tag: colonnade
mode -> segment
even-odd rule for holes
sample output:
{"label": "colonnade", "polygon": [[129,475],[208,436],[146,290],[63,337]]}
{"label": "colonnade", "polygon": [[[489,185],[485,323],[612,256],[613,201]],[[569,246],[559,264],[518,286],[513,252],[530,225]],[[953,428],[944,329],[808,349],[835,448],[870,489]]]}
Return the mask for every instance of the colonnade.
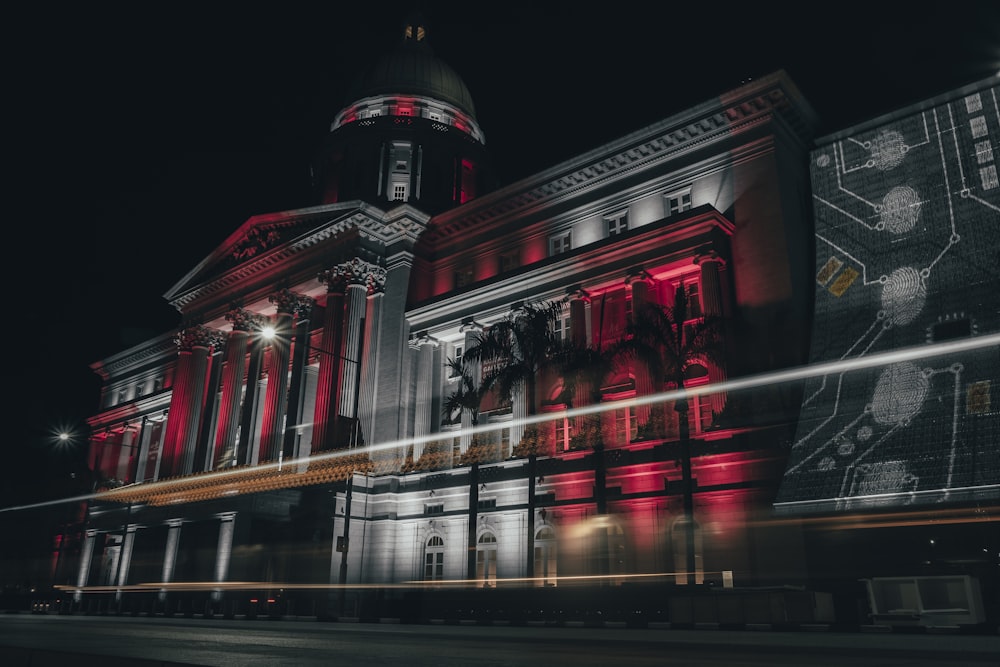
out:
{"label": "colonnade", "polygon": [[[310,322],[315,304],[314,299],[284,288],[268,296],[277,311],[270,319],[235,304],[225,317],[233,327],[228,334],[200,325],[186,326],[177,335],[178,354],[167,421],[156,478],[189,474],[206,470],[293,458],[297,455],[361,445],[366,433],[372,433],[377,341],[386,271],[381,267],[356,258],[320,273],[318,279],[328,286],[320,348],[310,349]],[[317,359],[319,365],[311,427],[299,429],[309,416],[305,414],[306,367]],[[308,451],[299,451],[295,437],[304,430],[312,433]],[[273,328],[274,336],[268,340],[259,335],[265,326]]]}

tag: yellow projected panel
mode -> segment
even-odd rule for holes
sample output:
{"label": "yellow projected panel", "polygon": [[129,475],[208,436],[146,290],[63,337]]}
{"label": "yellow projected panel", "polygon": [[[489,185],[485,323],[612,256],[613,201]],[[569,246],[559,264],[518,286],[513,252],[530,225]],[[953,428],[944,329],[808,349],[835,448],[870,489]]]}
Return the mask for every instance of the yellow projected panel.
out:
{"label": "yellow projected panel", "polygon": [[829,291],[835,296],[840,297],[851,285],[859,275],[859,272],[849,266],[841,273],[829,288]]}

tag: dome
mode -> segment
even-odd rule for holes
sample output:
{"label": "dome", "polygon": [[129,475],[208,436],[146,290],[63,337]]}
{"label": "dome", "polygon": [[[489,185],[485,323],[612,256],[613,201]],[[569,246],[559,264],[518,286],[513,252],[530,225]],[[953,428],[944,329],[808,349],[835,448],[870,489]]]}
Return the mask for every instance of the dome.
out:
{"label": "dome", "polygon": [[402,94],[435,99],[453,105],[475,119],[475,107],[468,89],[459,75],[448,65],[433,54],[426,41],[426,30],[422,23],[411,19],[407,23],[402,40],[395,50],[378,59],[355,83],[349,91],[347,99],[348,103],[374,96],[389,94]]}

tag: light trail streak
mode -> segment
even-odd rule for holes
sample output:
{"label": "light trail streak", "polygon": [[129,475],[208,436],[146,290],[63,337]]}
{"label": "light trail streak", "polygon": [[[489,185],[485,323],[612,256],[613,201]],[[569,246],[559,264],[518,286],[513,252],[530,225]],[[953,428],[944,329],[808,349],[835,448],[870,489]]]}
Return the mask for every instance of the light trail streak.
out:
{"label": "light trail streak", "polygon": [[[149,582],[119,586],[111,585],[88,586],[56,585],[55,589],[65,592],[96,593],[182,591],[240,591],[331,590],[364,590],[397,589],[402,590],[452,588],[481,588],[485,582],[481,579],[457,579],[449,580],[420,581],[416,580],[395,583],[357,583],[353,584],[321,583],[254,582],[250,581],[224,582]],[[671,581],[676,576],[685,573],[671,572],[610,575],[577,575],[553,577],[520,577],[490,580],[491,587],[517,586],[530,587],[556,581],[563,584],[577,582],[590,583],[604,581]],[[722,571],[709,571],[707,575],[721,575]]]}
{"label": "light trail streak", "polygon": [[[527,417],[517,421],[525,426],[620,409],[675,401],[693,396],[710,395],[717,392],[734,392],[805,380],[810,378],[861,370],[921,359],[925,359],[994,347],[1000,351],[1000,332],[965,339],[911,347],[849,359],[845,359],[793,368],[721,382],[574,408]],[[221,485],[251,476],[256,479],[271,472],[287,486],[302,486],[294,480],[312,463],[343,461],[346,465],[350,457],[362,457],[374,453],[396,450],[416,444],[425,444],[438,440],[444,435],[451,438],[491,433],[512,427],[512,422],[507,421],[406,439],[373,444],[363,447],[319,453],[297,459],[270,462],[254,466],[214,471],[152,482],[138,483],[108,491],[23,505],[0,508],[0,513],[26,510],[97,499],[123,503],[130,502],[127,494],[140,491],[145,496],[190,490],[194,496],[205,493],[215,483]],[[218,491],[218,495],[269,490],[258,487],[251,489],[227,489]],[[169,501],[177,503],[198,500],[178,496]]]}

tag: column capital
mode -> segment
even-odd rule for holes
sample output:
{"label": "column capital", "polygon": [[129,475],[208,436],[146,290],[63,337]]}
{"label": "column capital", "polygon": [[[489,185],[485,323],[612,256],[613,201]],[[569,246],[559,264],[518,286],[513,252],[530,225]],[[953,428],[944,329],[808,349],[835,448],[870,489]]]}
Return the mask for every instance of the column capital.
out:
{"label": "column capital", "polygon": [[693,259],[693,263],[699,266],[704,263],[714,262],[720,266],[725,266],[726,263],[719,253],[713,249],[707,248],[699,250]]}
{"label": "column capital", "polygon": [[408,343],[411,348],[416,349],[429,345],[436,347],[440,344],[438,340],[432,337],[425,331],[412,336]]}
{"label": "column capital", "polygon": [[175,335],[174,341],[178,346],[180,351],[190,351],[197,347],[210,348],[220,346],[224,341],[224,337],[220,331],[206,327],[202,325],[196,325],[183,328]]}
{"label": "column capital", "polygon": [[585,290],[579,285],[574,285],[567,288],[565,301],[574,301],[578,300],[588,302],[590,301],[591,297],[590,293]]}
{"label": "column capital", "polygon": [[365,286],[369,294],[383,290],[387,273],[384,268],[356,257],[348,261],[321,272],[317,275],[317,279],[328,286],[328,292],[343,292],[348,286],[355,285]]}
{"label": "column capital", "polygon": [[649,283],[652,281],[652,277],[644,268],[637,268],[631,269],[625,279],[626,285],[632,286],[631,285],[637,282],[644,282]]}
{"label": "column capital", "polygon": [[238,306],[234,306],[224,316],[226,320],[232,323],[232,331],[250,332],[261,328],[262,324],[262,320],[260,316],[250,311]]}
{"label": "column capital", "polygon": [[286,288],[284,288],[268,296],[268,300],[272,303],[276,305],[278,313],[283,313],[293,315],[300,315],[304,309],[312,308],[313,301],[310,297],[294,292]]}
{"label": "column capital", "polygon": [[459,329],[461,333],[474,332],[480,332],[484,330],[484,326],[476,322],[472,318],[468,318],[462,322]]}

